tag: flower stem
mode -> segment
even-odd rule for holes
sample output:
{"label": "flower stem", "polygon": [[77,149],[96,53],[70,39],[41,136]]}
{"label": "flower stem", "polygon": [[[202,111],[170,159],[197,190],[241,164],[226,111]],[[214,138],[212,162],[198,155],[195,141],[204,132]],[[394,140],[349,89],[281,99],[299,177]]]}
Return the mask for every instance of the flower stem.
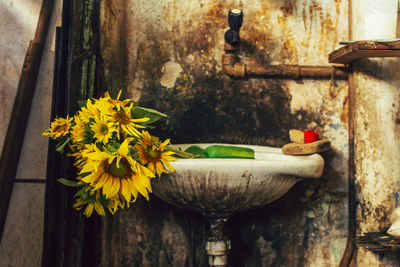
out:
{"label": "flower stem", "polygon": [[197,157],[196,155],[188,152],[185,152],[178,148],[174,147],[170,145],[165,147],[166,149],[166,150],[174,152],[177,157],[187,159],[192,159]]}

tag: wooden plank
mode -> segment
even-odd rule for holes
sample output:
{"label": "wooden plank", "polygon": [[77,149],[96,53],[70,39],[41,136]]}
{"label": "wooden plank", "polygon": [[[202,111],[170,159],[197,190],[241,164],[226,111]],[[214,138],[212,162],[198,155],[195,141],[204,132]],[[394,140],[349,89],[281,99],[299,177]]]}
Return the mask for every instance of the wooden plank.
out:
{"label": "wooden plank", "polygon": [[374,57],[400,57],[400,41],[387,42],[371,41],[357,41],[355,42],[351,42],[329,54],[329,63],[348,63],[356,59]]}
{"label": "wooden plank", "polygon": [[359,50],[357,51],[347,51],[335,54],[330,54],[329,58],[329,62],[332,63],[340,63],[345,64],[357,59],[365,58],[380,57],[399,57],[400,55],[400,50]]}
{"label": "wooden plank", "polygon": [[321,140],[320,140],[313,142],[304,144],[292,143],[287,144],[282,147],[282,151],[284,154],[291,155],[307,155],[316,153],[320,153],[326,151],[330,149],[330,141],[325,139]]}

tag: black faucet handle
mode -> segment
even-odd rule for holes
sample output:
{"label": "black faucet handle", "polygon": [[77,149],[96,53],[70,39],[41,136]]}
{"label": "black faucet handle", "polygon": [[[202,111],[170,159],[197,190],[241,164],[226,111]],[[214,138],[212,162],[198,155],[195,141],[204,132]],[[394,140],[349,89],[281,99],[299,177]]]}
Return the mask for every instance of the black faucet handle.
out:
{"label": "black faucet handle", "polygon": [[239,45],[240,43],[240,37],[238,32],[230,29],[228,29],[225,33],[225,41],[230,44],[234,46]]}
{"label": "black faucet handle", "polygon": [[238,33],[239,33],[240,29],[242,25],[243,19],[243,14],[242,10],[238,9],[230,9],[228,15],[228,22],[230,29]]}

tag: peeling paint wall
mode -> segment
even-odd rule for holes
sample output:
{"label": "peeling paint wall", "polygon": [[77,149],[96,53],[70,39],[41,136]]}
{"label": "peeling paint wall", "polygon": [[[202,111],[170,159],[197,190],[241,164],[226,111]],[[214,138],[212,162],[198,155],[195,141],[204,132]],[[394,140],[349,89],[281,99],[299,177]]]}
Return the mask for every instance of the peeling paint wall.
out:
{"label": "peeling paint wall", "polygon": [[[348,1],[286,0],[251,1],[251,4],[240,1],[218,1],[214,0],[192,1],[174,0],[166,1],[150,0],[110,1],[102,1],[101,42],[104,64],[103,87],[115,92],[122,88],[127,88],[127,94],[142,106],[153,108],[170,115],[169,119],[161,122],[153,134],[171,138],[174,143],[195,142],[218,142],[266,145],[280,147],[289,141],[288,132],[292,128],[316,130],[322,137],[332,140],[332,150],[323,154],[327,164],[323,177],[315,181],[304,181],[297,184],[282,198],[264,207],[235,215],[230,220],[228,226],[232,241],[230,260],[235,266],[338,266],[347,240],[348,100],[348,85],[346,81],[324,80],[295,80],[262,79],[232,80],[221,71],[221,61],[229,8],[241,8],[244,12],[239,55],[244,62],[254,61],[269,64],[328,65],[328,54],[338,46],[338,41],[347,40]],[[204,243],[205,222],[200,215],[175,208],[152,196],[149,203],[141,199],[128,211],[106,219],[103,227],[102,266],[141,266],[205,266]]]}

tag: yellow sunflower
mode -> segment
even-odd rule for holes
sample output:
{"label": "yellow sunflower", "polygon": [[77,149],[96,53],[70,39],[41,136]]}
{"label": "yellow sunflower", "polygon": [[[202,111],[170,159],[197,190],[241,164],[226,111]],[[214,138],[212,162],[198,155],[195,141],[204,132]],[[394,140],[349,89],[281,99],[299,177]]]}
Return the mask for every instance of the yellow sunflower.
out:
{"label": "yellow sunflower", "polygon": [[96,100],[95,99],[93,104],[92,101],[93,100],[88,99],[86,103],[86,107],[82,107],[78,114],[79,114],[80,119],[85,123],[89,123],[89,120],[92,118],[100,115],[100,111],[98,109],[96,104]]}
{"label": "yellow sunflower", "polygon": [[112,110],[111,114],[109,114],[115,122],[116,125],[125,132],[132,136],[139,137],[141,133],[136,129],[139,128],[146,128],[136,123],[145,122],[151,119],[144,117],[146,118],[134,119],[131,117],[131,113],[130,111],[131,107],[127,107],[129,108],[122,108],[118,111],[114,110]]}
{"label": "yellow sunflower", "polygon": [[89,174],[81,179],[82,181],[89,184],[93,187],[93,190],[101,190],[107,199],[111,199],[117,196],[123,197],[123,198],[127,203],[131,202],[132,196],[135,201],[139,193],[149,200],[148,192],[151,192],[150,178],[155,176],[152,172],[143,166],[142,166],[129,155],[128,156],[129,150],[128,145],[131,139],[127,139],[120,145],[117,155],[112,155],[106,152],[100,151],[98,148],[94,147],[94,151],[82,151],[82,156],[88,159],[79,174]]}
{"label": "yellow sunflower", "polygon": [[84,122],[80,119],[79,115],[75,115],[74,118],[75,125],[73,127],[72,125],[71,135],[73,142],[78,143],[83,142],[86,138],[86,126]]}
{"label": "yellow sunflower", "polygon": [[171,151],[166,151],[165,148],[170,141],[169,139],[168,139],[161,143],[159,142],[158,138],[152,136],[146,131],[142,131],[141,139],[135,146],[137,150],[142,164],[146,165],[151,172],[156,173],[160,178],[162,173],[169,173],[165,168],[166,165],[170,171],[174,172],[174,169],[168,161],[175,161],[177,158],[170,156],[175,153]]}
{"label": "yellow sunflower", "polygon": [[[107,93],[106,91],[104,98],[99,99],[99,101],[103,101],[107,102],[113,109],[115,107],[118,112],[121,108],[126,108],[129,103],[129,102],[133,101],[131,99],[119,100],[120,96],[121,96],[122,90],[120,90],[116,99],[111,98],[108,91]],[[102,105],[105,106],[107,105]]]}
{"label": "yellow sunflower", "polygon": [[118,130],[114,128],[112,123],[105,120],[104,116],[100,116],[102,117],[98,117],[94,118],[94,122],[91,126],[91,130],[92,130],[94,134],[94,138],[95,138],[100,142],[106,144],[110,138],[111,138],[113,133],[117,131]]}
{"label": "yellow sunflower", "polygon": [[51,124],[49,132],[45,132],[41,135],[52,137],[50,138],[56,139],[62,136],[64,136],[68,134],[72,124],[71,123],[73,119],[74,118],[69,118],[69,115],[66,115],[68,116],[64,119],[65,118],[56,118]]}
{"label": "yellow sunflower", "polygon": [[[93,152],[98,151],[98,149],[95,144],[92,143],[85,145],[81,143],[76,143],[78,144],[73,143],[75,144],[70,145],[70,150],[71,148],[72,153],[68,153],[67,156],[74,157],[75,157],[75,161],[74,164],[78,169],[80,171],[86,163],[88,158],[82,155],[83,150],[86,154]],[[80,180],[80,176],[78,176],[77,179]]]}
{"label": "yellow sunflower", "polygon": [[[122,130],[123,133],[125,133],[124,138],[128,134],[132,136],[139,137],[140,134],[137,128],[147,128],[136,123],[149,121],[151,118],[142,118],[138,119],[132,118],[131,114],[132,102],[128,107],[128,103],[132,101],[129,99],[122,101],[119,100],[122,91],[120,91],[116,99],[112,99],[107,91],[104,98],[100,98],[99,100],[95,101],[94,105],[99,112],[104,116],[105,116],[107,121],[113,121],[118,129]],[[118,138],[121,138],[118,130]]]}

